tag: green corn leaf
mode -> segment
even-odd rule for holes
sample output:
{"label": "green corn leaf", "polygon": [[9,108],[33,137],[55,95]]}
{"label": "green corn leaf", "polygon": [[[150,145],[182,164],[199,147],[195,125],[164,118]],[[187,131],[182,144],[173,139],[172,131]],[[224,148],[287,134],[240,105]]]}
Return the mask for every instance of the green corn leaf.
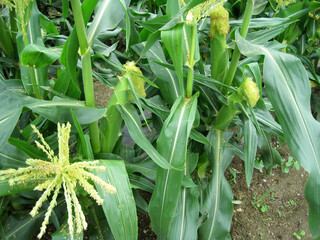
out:
{"label": "green corn leaf", "polygon": [[76,114],[75,116],[73,109],[72,111],[72,107],[70,110],[72,115],[73,121],[73,126],[75,126],[79,135],[80,142],[82,147],[82,152],[84,160],[85,159],[89,159],[89,154],[88,147],[86,143],[85,136],[83,132],[80,124],[78,120],[77,119]]}
{"label": "green corn leaf", "polygon": [[45,153],[41,150],[31,145],[27,142],[23,140],[13,138],[9,137],[8,142],[26,154],[31,158],[38,159],[47,159],[47,157]]}
{"label": "green corn leaf", "polygon": [[205,190],[203,206],[204,211],[203,214],[207,217],[199,229],[198,239],[228,239],[233,211],[233,206],[232,202],[233,196],[231,188],[227,180],[224,176],[225,171],[233,157],[232,150],[225,145],[224,132],[219,130],[214,130],[214,132],[209,131],[208,140],[215,146],[213,147],[206,145],[205,149],[212,167],[212,174],[211,179]]}
{"label": "green corn leaf", "polygon": [[[41,209],[38,214],[34,217],[30,216],[29,214],[27,215],[23,215],[19,218],[14,216],[13,215],[9,217],[4,226],[5,236],[8,240],[19,239],[32,239],[34,235],[38,232],[43,220],[44,216],[47,211],[47,209]],[[58,200],[56,208],[57,207],[61,206],[65,203],[64,199],[62,200]]]}
{"label": "green corn leaf", "polygon": [[16,169],[20,167],[26,167],[27,165],[25,162],[25,160],[29,157],[26,154],[14,146],[10,144],[6,143],[8,144],[5,144],[0,152],[0,166],[4,168],[14,168]]}
{"label": "green corn leaf", "polygon": [[170,227],[170,231],[167,239],[186,240],[197,240],[197,231],[199,220],[199,189],[195,188],[182,188],[180,194],[176,211],[172,224]]}
{"label": "green corn leaf", "polygon": [[[156,84],[159,86],[159,89],[164,100],[166,100],[171,106],[177,98],[182,95],[177,76],[175,72],[156,63],[153,61],[157,61],[163,63],[167,63],[166,59],[161,46],[158,41],[146,52],[145,57],[147,58],[152,71],[153,71],[157,78]],[[136,51],[140,55],[145,44],[137,44],[132,47],[134,51]]]}
{"label": "green corn leaf", "polygon": [[0,42],[0,46],[1,48],[9,57],[14,59],[15,57],[15,53],[13,45],[13,42],[11,37],[10,32],[2,16],[0,16],[0,36],[1,34]]}
{"label": "green corn leaf", "polygon": [[208,140],[203,134],[199,132],[194,129],[193,128],[190,134],[190,138],[200,143],[205,144],[212,146],[211,142],[209,141]]}
{"label": "green corn leaf", "polygon": [[21,61],[23,65],[32,66],[33,66],[38,69],[40,69],[54,62],[60,57],[60,53],[59,49],[49,48],[47,48],[43,46],[35,44],[28,44],[23,50],[21,56]]}
{"label": "green corn leaf", "polygon": [[[74,27],[68,38],[64,46],[61,56],[60,60],[61,62],[66,68],[69,74],[74,82],[77,82],[76,72],[78,57],[79,44],[76,29]],[[87,24],[96,5],[99,0],[92,0],[90,1],[84,1],[81,7],[85,24]]]}
{"label": "green corn leaf", "polygon": [[268,0],[257,0],[254,2],[253,15],[257,15],[261,13],[265,8],[268,2]]}
{"label": "green corn leaf", "polygon": [[70,236],[68,223],[66,222],[65,222],[58,231],[57,231],[53,234],[52,235],[52,240],[63,240],[72,238],[74,240],[83,240],[83,232],[79,233],[76,232],[72,235],[74,236]]}
{"label": "green corn leaf", "polygon": [[40,24],[43,29],[46,30],[48,34],[52,34],[59,35],[59,33],[54,24],[51,20],[44,15],[45,14],[40,13]]}
{"label": "green corn leaf", "polygon": [[121,127],[123,121],[121,115],[116,106],[117,100],[117,94],[121,92],[127,90],[122,90],[122,86],[120,81],[115,88],[114,93],[111,97],[108,103],[106,114],[106,115],[101,119],[99,128],[101,135],[101,144],[102,152],[107,153],[111,153],[113,150],[116,144],[116,142],[118,138]]}
{"label": "green corn leaf", "polygon": [[111,184],[116,188],[117,192],[113,194],[108,193],[96,183],[96,186],[100,196],[104,199],[102,206],[110,227],[114,237],[117,240],[126,239],[130,240],[130,239],[134,240],[137,239],[138,233],[138,226],[135,202],[133,196],[130,186],[129,179],[126,171],[124,162],[120,160],[100,160],[101,165],[106,167],[106,171],[102,172],[95,171],[95,174],[105,181]]}
{"label": "green corn leaf", "polygon": [[95,17],[87,31],[87,37],[89,44],[90,42],[89,46],[94,41],[95,37],[99,35],[99,33],[105,30],[110,30],[115,28],[125,16],[125,12],[123,6],[128,6],[129,2],[129,0],[119,0],[115,1],[107,0],[103,0],[98,2],[95,9]]}
{"label": "green corn leaf", "polygon": [[255,128],[254,125],[251,120],[246,118],[244,121],[244,148],[245,160],[244,158],[245,166],[245,171],[246,181],[249,188],[250,184],[252,178],[257,148],[258,136]]}
{"label": "green corn leaf", "polygon": [[68,14],[69,8],[69,0],[62,0],[62,14],[64,19],[66,19]]}
{"label": "green corn leaf", "polygon": [[184,179],[188,178],[190,182],[191,187],[183,186],[181,189],[177,207],[169,232],[168,239],[191,240],[197,240],[197,231],[199,223],[199,208],[200,210],[199,202],[199,198],[200,192],[198,187],[191,178],[190,174],[195,168],[197,164],[198,160],[198,154],[191,153],[187,155],[186,167],[184,170]]}
{"label": "green corn leaf", "polygon": [[186,55],[185,50],[183,43],[184,35],[183,28],[184,30],[184,25],[185,24],[181,23],[170,29],[161,31],[161,38],[165,45],[169,53],[175,67],[175,71],[176,71],[179,83],[180,92],[182,93],[184,92],[183,73],[183,66],[185,63],[184,59],[184,55]]}
{"label": "green corn leaf", "polygon": [[152,193],[154,189],[154,184],[147,179],[142,176],[140,176],[133,174],[131,174],[129,175],[130,183],[133,185],[137,188],[148,192]]}
{"label": "green corn leaf", "polygon": [[160,28],[155,31],[154,32],[151,28],[152,33],[148,38],[146,43],[144,47],[141,51],[140,57],[144,57],[144,56],[149,50],[158,40],[160,37],[160,31],[167,30],[172,28],[178,23],[182,20],[182,16],[186,8],[185,6],[184,8],[180,9],[178,13],[173,17],[165,24]]}
{"label": "green corn leaf", "polygon": [[[275,134],[276,135],[280,137],[283,137],[283,134],[281,126],[276,122],[269,111],[268,111],[263,103],[258,102],[257,106],[254,109],[254,113],[258,122],[262,129],[269,133]],[[263,105],[261,108],[260,106],[263,104]]]}
{"label": "green corn leaf", "polygon": [[66,94],[70,84],[71,78],[70,80],[70,76],[67,70],[65,69],[63,70],[62,70],[58,76],[57,80],[55,82],[53,90],[63,94]]}
{"label": "green corn leaf", "polygon": [[[307,14],[314,9],[320,7],[320,3],[313,1],[315,2],[310,2],[305,4],[303,3],[295,4],[291,7],[287,8],[283,11],[278,14],[276,18],[257,18],[251,19],[249,26],[249,28],[260,28],[278,26],[284,24],[289,24],[295,22],[301,18],[303,16]],[[230,23],[231,26],[241,26],[242,24],[242,20],[231,20]]]}
{"label": "green corn leaf", "polygon": [[[36,1],[33,2],[33,7],[30,22],[28,25],[28,36],[29,44],[35,44],[44,47],[43,38],[42,38],[40,22],[40,13],[38,9]],[[49,86],[48,75],[47,70],[48,72],[48,67],[44,67],[41,69],[33,69],[35,76],[36,82],[38,86]],[[24,86],[29,85],[27,88],[31,87],[31,81],[29,75],[29,71],[25,66],[21,66],[21,77],[23,81],[24,85]],[[44,90],[40,89],[40,93],[42,98],[46,98],[45,97],[46,94]],[[22,64],[22,53],[23,49],[19,49],[19,57]]]}
{"label": "green corn leaf", "polygon": [[[54,98],[53,101],[48,101],[36,99],[22,94],[18,88],[6,89],[4,84],[4,89],[0,93],[0,100],[2,104],[0,106],[0,112],[2,113],[0,117],[0,130],[2,134],[2,138],[0,140],[0,150],[6,142],[13,130],[18,120],[23,107],[26,107],[52,121],[56,123],[59,122],[63,122],[72,121],[72,117],[70,112],[70,108],[72,108],[80,124],[87,124],[99,119],[105,114],[105,109],[94,108],[86,107],[84,102],[74,100],[70,100],[59,98]],[[0,82],[0,85],[5,83]]]}
{"label": "green corn leaf", "polygon": [[289,24],[280,24],[282,25],[270,28],[257,31],[249,33],[248,34],[246,38],[254,43],[259,44],[263,44],[279,35],[280,34],[287,28]]}
{"label": "green corn leaf", "polygon": [[[187,149],[187,143],[195,117],[197,102],[197,94],[190,99],[185,99],[181,98],[177,99],[171,110],[169,117],[166,119],[159,137],[157,141],[157,145],[159,153],[164,156],[166,160],[176,168],[180,168],[185,165]],[[173,169],[168,170],[158,167],[157,169],[156,186],[149,204],[149,213],[152,224],[152,228],[157,234],[159,239],[166,239],[169,232],[170,225],[174,215],[178,201],[184,172]]]}
{"label": "green corn leaf", "polygon": [[179,12],[180,8],[180,6],[179,1],[173,0],[167,0],[166,7],[166,12],[169,17],[173,17],[174,16]]}
{"label": "green corn leaf", "polygon": [[33,181],[29,182],[26,184],[16,184],[12,186],[9,185],[9,180],[0,180],[0,196],[12,195],[13,194],[20,193],[33,190],[37,185],[42,183],[50,179],[48,178],[45,178],[41,179],[37,179],[37,181]]}
{"label": "green corn leaf", "polygon": [[320,144],[319,140],[320,132],[320,123],[314,119],[310,110],[310,97],[311,93],[308,76],[301,62],[294,56],[268,49],[262,46],[252,44],[242,38],[237,31],[236,35],[237,43],[241,52],[245,55],[249,56],[258,54],[265,55],[264,66],[263,71],[268,97],[274,108],[277,117],[282,127],[285,139],[294,157],[310,174],[305,189],[305,195],[309,205],[309,225],[310,231],[314,240],[320,238],[320,192],[314,190],[320,188]]}
{"label": "green corn leaf", "polygon": [[266,173],[269,174],[271,174],[271,172],[274,166],[278,164],[279,166],[281,163],[281,157],[279,152],[272,147],[271,136],[272,135],[262,130],[262,143],[260,151],[261,151],[261,157],[264,165],[266,169]]}
{"label": "green corn leaf", "polygon": [[92,240],[109,240],[114,239],[108,223],[103,211],[102,207],[95,204],[89,210],[88,217],[90,220],[90,226],[88,230],[89,239]]}
{"label": "green corn leaf", "polygon": [[156,172],[156,166],[157,166],[150,158],[149,160],[143,161],[139,163],[133,163],[135,164],[127,163],[126,164],[126,168],[128,173],[136,173],[134,172],[140,173],[152,180],[155,180]]}
{"label": "green corn leaf", "polygon": [[143,149],[150,157],[155,163],[164,168],[172,168],[173,166],[164,159],[163,156],[158,153],[158,152],[148,140],[144,134],[142,130],[140,119],[134,107],[129,103],[128,103],[124,105],[117,105],[117,107],[120,112],[122,117],[125,122],[130,134],[130,135],[137,145]]}

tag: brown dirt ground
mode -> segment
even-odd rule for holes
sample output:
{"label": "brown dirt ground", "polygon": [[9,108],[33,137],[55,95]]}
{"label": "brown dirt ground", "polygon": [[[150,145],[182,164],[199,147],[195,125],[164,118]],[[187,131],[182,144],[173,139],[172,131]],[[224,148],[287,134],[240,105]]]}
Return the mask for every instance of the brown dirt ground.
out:
{"label": "brown dirt ground", "polygon": [[[300,239],[312,239],[308,227],[308,206],[304,196],[304,187],[308,174],[301,167],[298,172],[293,166],[288,173],[283,173],[280,167],[274,169],[271,175],[265,175],[265,171],[262,172],[255,170],[250,188],[247,187],[245,177],[243,163],[240,159],[236,158],[232,162],[231,167],[239,172],[236,179],[236,183],[231,183],[234,196],[234,200],[240,200],[242,204],[234,205],[234,211],[233,220],[231,228],[231,235],[233,240],[246,240],[261,239],[272,240],[281,239],[285,240],[298,239],[292,234],[304,231],[307,233]],[[260,202],[268,206],[268,212],[263,212],[259,209],[255,208],[251,202],[255,199],[259,199],[271,189],[275,189]],[[287,154],[286,147],[285,150],[280,150],[280,154]]]}
{"label": "brown dirt ground", "polygon": [[107,104],[113,93],[113,89],[109,88],[108,88],[102,83],[96,79],[94,79],[94,86],[95,100],[96,106],[105,107],[107,106]]}

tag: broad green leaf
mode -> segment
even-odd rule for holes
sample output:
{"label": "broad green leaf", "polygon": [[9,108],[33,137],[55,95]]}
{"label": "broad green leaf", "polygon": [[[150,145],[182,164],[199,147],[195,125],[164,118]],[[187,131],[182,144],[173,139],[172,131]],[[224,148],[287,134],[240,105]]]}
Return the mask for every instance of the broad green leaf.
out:
{"label": "broad green leaf", "polygon": [[198,158],[198,154],[188,154],[187,157],[186,167],[184,170],[184,179],[189,178],[191,187],[184,184],[180,191],[180,194],[176,210],[169,232],[168,239],[191,240],[197,240],[197,231],[199,223],[199,198],[200,192],[198,187],[191,178],[190,173],[193,171],[197,164]]}
{"label": "broad green leaf", "polygon": [[[153,71],[157,78],[156,84],[159,86],[159,89],[164,100],[166,100],[171,106],[177,98],[181,95],[178,78],[175,72],[156,63],[154,61],[162,62],[163,63],[167,63],[166,59],[161,46],[159,42],[157,42],[146,52],[145,57],[147,58],[152,71]],[[135,51],[139,54],[141,54],[144,44],[137,44],[132,47],[134,51]]]}
{"label": "broad green leaf", "polygon": [[12,194],[24,192],[33,190],[38,184],[42,183],[47,180],[49,179],[47,178],[42,178],[44,179],[39,179],[36,181],[29,182],[24,184],[16,184],[12,186],[9,185],[9,180],[1,180],[0,183],[0,196],[12,195]]}
{"label": "broad green leaf", "polygon": [[100,164],[106,167],[106,171],[102,172],[95,171],[95,174],[105,181],[111,184],[115,187],[117,192],[113,194],[108,193],[96,183],[96,186],[100,196],[102,197],[104,201],[102,205],[105,214],[114,237],[116,240],[129,239],[127,240],[134,239],[133,240],[137,239],[138,233],[138,226],[135,202],[134,200],[124,162],[119,160],[101,160]]}
{"label": "broad green leaf", "polygon": [[256,31],[249,33],[248,34],[246,38],[248,40],[253,42],[251,43],[262,44],[263,44],[279,35],[280,34],[287,28],[289,24],[280,24],[282,25],[266,29]]}
{"label": "broad green leaf", "polygon": [[45,14],[40,13],[40,24],[43,29],[47,31],[47,33],[52,34],[59,35],[59,33],[54,24],[51,20],[44,15]]}
{"label": "broad green leaf", "polygon": [[63,70],[62,70],[58,76],[57,80],[55,82],[53,90],[58,92],[61,93],[66,94],[69,87],[70,81],[71,81],[70,76],[67,70],[65,69]]}
{"label": "broad green leaf", "polygon": [[[29,215],[25,215],[15,216],[11,215],[6,222],[4,226],[5,234],[5,236],[9,239],[7,240],[22,239],[32,239],[34,236],[39,230],[41,226],[45,214],[47,210],[48,209],[41,209],[38,214],[34,217],[33,217],[28,214]],[[63,200],[58,200],[57,205],[58,206],[62,205],[65,202],[63,198]]]}
{"label": "broad green leaf", "polygon": [[165,45],[169,53],[173,63],[175,67],[175,71],[176,71],[179,83],[180,92],[183,93],[184,91],[183,73],[184,57],[185,51],[183,43],[184,36],[183,33],[184,29],[184,25],[185,24],[181,23],[170,29],[161,31],[161,38]]}
{"label": "broad green leaf", "polygon": [[271,136],[272,135],[262,130],[262,143],[260,151],[261,152],[261,156],[265,169],[266,167],[266,172],[267,174],[271,174],[271,172],[274,166],[278,164],[279,166],[281,163],[281,158],[280,154],[277,150],[272,147]]}
{"label": "broad green leaf", "polygon": [[166,8],[166,12],[167,14],[170,18],[174,16],[179,12],[180,8],[180,6],[179,1],[173,0],[167,0]]}
{"label": "broad green leaf", "polygon": [[140,173],[152,180],[155,180],[156,172],[156,166],[157,166],[150,158],[149,160],[143,161],[139,163],[133,163],[135,164],[127,163],[126,164],[126,168],[128,173]]}
{"label": "broad green leaf", "polygon": [[123,85],[120,81],[116,86],[114,90],[114,92],[110,99],[108,103],[107,110],[105,116],[101,120],[99,128],[101,137],[101,146],[102,152],[107,153],[112,153],[117,141],[121,127],[123,121],[120,113],[116,106],[116,105],[118,101],[118,95],[121,96],[124,94],[126,97],[127,91],[127,89],[123,89]]}
{"label": "broad green leaf", "polygon": [[268,2],[268,0],[258,0],[254,1],[253,15],[257,15],[261,13],[265,8]]}
{"label": "broad green leaf", "polygon": [[90,240],[110,240],[114,239],[109,226],[106,218],[103,212],[103,211],[102,207],[95,204],[89,209],[88,218],[90,222],[89,228],[88,231],[88,235]]}
{"label": "broad green leaf", "polygon": [[274,108],[277,117],[282,127],[285,139],[294,157],[310,174],[305,189],[305,195],[309,205],[309,223],[310,231],[314,239],[320,238],[320,191],[315,191],[315,189],[320,189],[320,144],[319,140],[320,132],[320,123],[314,119],[311,112],[310,101],[311,91],[308,77],[306,71],[299,59],[291,55],[268,49],[262,46],[252,44],[242,38],[236,33],[237,43],[241,52],[245,55],[260,54],[265,56],[263,72],[267,95]]}
{"label": "broad green leaf", "polygon": [[13,138],[9,137],[8,142],[26,154],[31,158],[38,159],[47,159],[47,157],[45,153],[41,150],[31,145],[27,142],[23,140]]}
{"label": "broad green leaf", "polygon": [[80,124],[71,107],[71,112],[73,120],[73,127],[74,125],[79,135],[79,137],[82,149],[82,154],[84,159],[89,159],[89,154],[88,147],[86,143],[85,136],[83,132]]}
{"label": "broad green leaf", "polygon": [[250,184],[252,177],[253,173],[254,165],[257,149],[257,144],[258,138],[256,130],[251,120],[246,118],[244,121],[244,148],[245,160],[244,158],[245,166],[245,171],[246,181],[249,188]]}
{"label": "broad green leaf", "polygon": [[154,185],[151,181],[147,179],[142,176],[139,176],[134,174],[130,174],[129,177],[130,183],[137,188],[142,190],[145,191],[152,193],[154,189]]}
{"label": "broad green leaf", "polygon": [[[41,32],[40,19],[40,13],[37,6],[37,2],[35,0],[33,3],[33,7],[30,22],[28,25],[28,29],[27,29],[29,44],[34,44],[45,47],[44,46],[43,39]],[[38,86],[49,86],[48,78],[47,67],[43,67],[42,69],[33,69],[35,76],[36,82]],[[27,67],[21,66],[21,78],[24,79],[28,78],[28,79],[24,84],[24,86],[28,84],[32,84],[29,76],[29,70],[25,68]],[[45,91],[41,89],[40,88],[40,93],[42,98],[46,97],[45,96]],[[20,51],[19,49],[19,55],[21,61],[22,48]],[[23,73],[23,69],[25,69],[24,71]],[[23,75],[25,74],[26,76]]]}
{"label": "broad green leaf", "polygon": [[199,189],[195,188],[182,188],[180,194],[175,216],[174,215],[173,221],[170,227],[169,236],[168,234],[168,239],[183,240],[197,240],[197,232],[199,221]]}
{"label": "broad green leaf", "polygon": [[15,57],[15,53],[13,45],[13,43],[8,26],[6,24],[2,16],[0,16],[0,34],[1,36],[0,41],[0,45],[1,49],[5,52],[5,54],[14,59]]}
{"label": "broad green leaf", "polygon": [[87,31],[87,36],[89,44],[93,43],[94,38],[102,31],[105,30],[110,30],[115,28],[125,16],[125,12],[123,8],[123,6],[128,6],[130,1],[131,0],[119,0],[115,1],[107,0],[100,0],[96,6],[95,11],[95,16],[90,26]]}
{"label": "broad green leaf", "polygon": [[0,130],[2,134],[2,138],[0,140],[0,150],[6,142],[13,130],[18,120],[23,107],[26,107],[52,121],[56,123],[61,122],[72,121],[70,110],[71,106],[80,123],[81,124],[87,124],[99,119],[105,114],[105,109],[102,109],[86,107],[84,102],[79,101],[56,98],[52,101],[48,101],[36,99],[25,95],[21,93],[19,89],[4,89],[0,92],[0,100],[2,104],[0,106],[0,110],[1,114],[0,119]]}
{"label": "broad green leaf", "polygon": [[309,39],[314,38],[312,37],[316,37],[317,33],[317,31],[319,28],[319,23],[314,19],[312,19],[307,26],[307,35]]}
{"label": "broad green leaf", "polygon": [[[177,168],[181,168],[185,165],[187,150],[187,145],[192,126],[195,118],[197,102],[197,95],[195,95],[190,99],[178,98],[172,108],[169,116],[166,120],[163,126],[159,137],[157,141],[158,152],[172,165]],[[149,204],[149,213],[152,224],[153,231],[157,233],[158,239],[166,239],[169,232],[170,225],[174,215],[178,201],[184,172],[173,169],[168,170],[158,167],[157,169],[156,186]]]}
{"label": "broad green leaf", "polygon": [[224,176],[225,171],[233,157],[232,151],[229,150],[225,144],[224,132],[216,129],[214,132],[210,131],[208,135],[208,140],[215,146],[213,147],[206,145],[205,149],[212,167],[212,175],[210,181],[205,189],[203,207],[203,215],[207,217],[199,228],[198,234],[198,239],[228,239],[233,211],[233,206],[232,202],[233,196],[231,188],[227,180]]}
{"label": "broad green leaf", "polygon": [[148,140],[144,134],[142,130],[140,119],[135,109],[131,104],[128,103],[124,105],[117,105],[117,107],[120,112],[122,117],[125,122],[130,134],[130,135],[137,145],[143,149],[150,157],[155,163],[164,168],[172,168],[172,165],[166,161],[166,159],[161,155],[158,152]]}
{"label": "broad green leaf", "polygon": [[141,99],[144,104],[143,106],[144,108],[145,109],[155,114],[164,120],[169,116],[170,112],[170,111],[167,107],[165,102],[157,95],[148,99]]}
{"label": "broad green leaf", "polygon": [[135,27],[135,23],[133,18],[128,9],[126,5],[121,2],[121,4],[124,9],[126,16],[126,52],[129,48],[129,46],[138,42],[139,42],[140,37],[138,32],[136,28]]}
{"label": "broad green leaf", "polygon": [[264,105],[263,108],[259,108],[260,103],[258,102],[257,106],[254,109],[254,113],[258,122],[262,129],[264,129],[266,132],[274,134],[280,137],[283,137],[283,134],[281,126],[275,121],[271,114],[266,108]]}
{"label": "broad green leaf", "polygon": [[184,21],[183,20],[182,16],[186,8],[185,6],[184,8],[180,9],[178,13],[173,17],[164,25],[159,29],[156,30],[158,31],[152,31],[151,29],[152,33],[148,38],[146,43],[144,47],[141,51],[140,57],[143,57],[155,43],[156,43],[160,36],[160,31],[167,30],[172,28],[178,23],[182,21],[180,20]]}
{"label": "broad green leaf", "polygon": [[46,47],[34,44],[29,44],[24,48],[22,52],[21,59],[22,64],[29,66],[33,66],[38,69],[40,69],[56,61],[60,56],[59,50],[54,48],[46,48]]}
{"label": "broad green leaf", "polygon": [[69,8],[69,0],[62,0],[62,14],[64,19],[66,19],[68,14]]}
{"label": "broad green leaf", "polygon": [[75,232],[72,237],[69,232],[69,227],[67,222],[65,222],[58,231],[55,232],[52,236],[52,240],[63,240],[68,239],[79,240],[83,240],[83,232],[79,233]]}
{"label": "broad green leaf", "polygon": [[7,143],[8,144],[5,144],[0,152],[0,166],[4,168],[14,168],[16,169],[20,167],[26,167],[27,165],[25,162],[25,161],[28,157],[25,153],[19,150],[19,149],[12,145]]}
{"label": "broad green leaf", "polygon": [[299,2],[296,4],[294,4],[285,8],[276,15],[279,17],[288,17],[298,19],[305,15],[308,15],[309,12],[320,7],[320,2],[316,1],[312,1],[310,2]]}
{"label": "broad green leaf", "polygon": [[209,145],[213,146],[212,145],[208,140],[203,134],[199,132],[194,129],[193,128],[190,134],[190,138],[200,143]]}
{"label": "broad green leaf", "polygon": [[[283,24],[287,24],[292,23],[297,21],[303,16],[307,14],[314,9],[320,7],[320,3],[315,1],[313,2],[309,2],[305,4],[303,3],[295,4],[291,7],[287,8],[283,11],[278,14],[276,18],[254,18],[250,20],[249,28],[262,28],[266,27],[277,26]],[[229,25],[236,26],[241,26],[242,24],[242,20],[231,20]]]}

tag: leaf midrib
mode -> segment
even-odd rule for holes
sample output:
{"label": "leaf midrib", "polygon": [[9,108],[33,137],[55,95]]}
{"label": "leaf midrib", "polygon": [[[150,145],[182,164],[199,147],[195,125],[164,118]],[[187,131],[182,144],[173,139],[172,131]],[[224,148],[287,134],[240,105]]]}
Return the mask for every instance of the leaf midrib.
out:
{"label": "leaf midrib", "polygon": [[270,52],[263,48],[263,49],[265,53],[270,59],[270,60],[274,62],[274,66],[278,69],[282,79],[285,84],[286,87],[294,105],[297,110],[296,112],[300,119],[303,124],[304,125],[302,125],[305,130],[309,143],[311,147],[314,158],[315,159],[313,159],[317,167],[318,171],[319,172],[320,172],[320,168],[319,164],[317,160],[317,155],[315,151],[314,146],[312,141],[307,127],[304,119],[302,116],[301,111],[296,100],[293,95],[290,87],[289,86],[287,81],[281,69]]}

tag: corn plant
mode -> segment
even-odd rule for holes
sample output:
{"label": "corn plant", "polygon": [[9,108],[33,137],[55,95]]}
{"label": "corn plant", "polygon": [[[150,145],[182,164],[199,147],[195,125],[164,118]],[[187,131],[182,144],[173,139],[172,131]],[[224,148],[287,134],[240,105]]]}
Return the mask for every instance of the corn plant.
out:
{"label": "corn plant", "polygon": [[[56,229],[51,238],[83,239],[84,230],[89,239],[138,239],[137,210],[149,213],[153,230],[159,239],[229,239],[233,209],[231,188],[224,174],[235,154],[241,158],[245,167],[246,182],[249,188],[253,176],[256,154],[259,150],[268,174],[276,164],[281,164],[281,156],[271,145],[271,135],[287,143],[294,157],[310,174],[304,192],[309,205],[309,226],[313,239],[320,239],[320,182],[319,122],[313,118],[310,105],[311,85],[315,92],[319,87],[319,20],[318,11],[320,4],[316,1],[249,0],[245,1],[197,0],[142,1],[116,0],[66,0],[53,2],[25,0],[0,0],[3,5],[0,21],[2,60],[0,71],[0,129],[2,136],[0,143],[0,213],[0,236],[4,239],[42,237],[49,222]],[[93,88],[94,77],[115,91],[106,107],[96,107]],[[43,12],[41,5],[54,7],[62,13],[51,20]],[[147,203],[140,195],[141,190],[149,193],[152,199]],[[306,34],[302,28],[306,26],[310,29]],[[34,140],[37,135],[42,143]]]}

